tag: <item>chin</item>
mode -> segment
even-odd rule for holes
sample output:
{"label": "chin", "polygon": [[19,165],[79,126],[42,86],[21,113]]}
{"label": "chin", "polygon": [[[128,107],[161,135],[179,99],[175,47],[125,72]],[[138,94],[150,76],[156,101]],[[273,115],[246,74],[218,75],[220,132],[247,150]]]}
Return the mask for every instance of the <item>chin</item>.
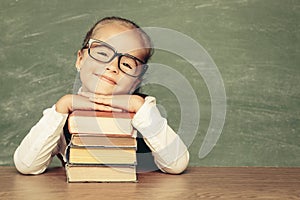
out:
{"label": "chin", "polygon": [[97,88],[93,87],[84,87],[84,89],[91,93],[102,95],[112,95],[112,89],[103,87],[95,87]]}
{"label": "chin", "polygon": [[112,92],[103,90],[101,90],[97,89],[99,90],[94,90],[91,92],[97,94],[102,95],[112,95]]}
{"label": "chin", "polygon": [[108,88],[101,86],[103,87],[92,88],[88,88],[89,92],[101,95],[122,95],[129,94],[130,92],[126,90],[120,90],[122,91],[112,88]]}

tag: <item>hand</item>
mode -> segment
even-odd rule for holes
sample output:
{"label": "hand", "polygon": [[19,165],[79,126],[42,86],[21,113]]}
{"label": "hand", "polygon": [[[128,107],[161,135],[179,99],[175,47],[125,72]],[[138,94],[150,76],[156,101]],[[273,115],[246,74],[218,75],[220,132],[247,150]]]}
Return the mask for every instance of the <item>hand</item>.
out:
{"label": "hand", "polygon": [[61,99],[60,98],[56,104],[56,111],[62,113],[67,114],[75,110],[94,110],[105,111],[122,112],[122,109],[118,108],[114,108],[108,105],[100,104],[92,101],[88,98],[84,96],[68,94],[68,95],[63,96]]}
{"label": "hand", "polygon": [[81,92],[80,95],[84,96],[89,98],[89,100],[97,104],[101,105],[105,105],[116,109],[120,109],[124,111],[136,113],[144,103],[144,99],[141,97],[137,95],[102,95],[86,92]]}

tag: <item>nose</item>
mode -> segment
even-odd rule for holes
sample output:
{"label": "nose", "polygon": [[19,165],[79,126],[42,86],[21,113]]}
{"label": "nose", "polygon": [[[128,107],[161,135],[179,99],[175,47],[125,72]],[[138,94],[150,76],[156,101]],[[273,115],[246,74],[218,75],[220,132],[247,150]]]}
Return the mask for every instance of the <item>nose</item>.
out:
{"label": "nose", "polygon": [[105,68],[106,70],[111,72],[117,74],[119,73],[118,62],[118,58],[116,58],[118,57],[114,58],[111,62],[107,64],[106,68]]}

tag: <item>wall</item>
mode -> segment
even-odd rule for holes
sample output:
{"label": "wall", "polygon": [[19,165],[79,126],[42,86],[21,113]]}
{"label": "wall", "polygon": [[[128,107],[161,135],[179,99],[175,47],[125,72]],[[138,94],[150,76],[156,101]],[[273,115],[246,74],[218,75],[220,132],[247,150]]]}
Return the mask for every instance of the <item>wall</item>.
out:
{"label": "wall", "polygon": [[[296,0],[223,0],[161,1],[118,1],[114,0],[92,1],[79,0],[75,1],[13,0],[2,0],[0,4],[0,41],[1,93],[0,110],[1,116],[0,165],[12,165],[12,154],[22,139],[41,116],[44,108],[51,107],[63,94],[72,92],[76,74],[74,66],[76,52],[79,48],[86,32],[96,20],[106,16],[116,15],[131,19],[145,27],[162,27],[178,31],[190,37],[203,46],[217,66],[223,79],[227,98],[227,110],[225,124],[221,135],[214,149],[203,159],[199,159],[198,152],[208,128],[211,115],[211,102],[207,87],[203,79],[190,64],[168,52],[157,51],[151,62],[167,65],[175,69],[189,81],[199,101],[200,115],[199,129],[189,148],[191,155],[190,165],[205,166],[300,166],[300,108],[300,92],[298,84],[300,80],[299,55],[299,37],[300,3]],[[154,84],[147,84],[142,91],[157,97],[159,106],[173,128],[178,131],[180,120],[180,104],[172,92],[167,88]]]}

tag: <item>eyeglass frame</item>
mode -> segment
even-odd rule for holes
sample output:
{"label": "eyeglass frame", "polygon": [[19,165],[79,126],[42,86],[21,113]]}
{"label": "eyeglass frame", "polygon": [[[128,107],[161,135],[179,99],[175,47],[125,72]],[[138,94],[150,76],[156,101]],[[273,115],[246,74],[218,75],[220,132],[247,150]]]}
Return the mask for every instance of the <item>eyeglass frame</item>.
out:
{"label": "eyeglass frame", "polygon": [[[112,46],[105,42],[100,40],[90,38],[87,42],[83,45],[82,50],[87,48],[88,50],[88,55],[95,60],[102,63],[108,63],[112,61],[116,57],[118,57],[118,69],[125,74],[132,77],[141,77],[144,75],[148,68],[148,66],[145,62],[138,58],[130,54],[126,53],[118,53],[116,49]],[[114,54],[107,62],[101,61],[93,57],[90,52],[91,44],[94,42],[98,42],[106,46],[111,49],[114,53]],[[126,56],[142,63],[142,65],[138,65],[142,67],[142,70],[140,74],[138,75],[132,75],[127,73],[121,69],[120,65],[120,61],[122,56]]]}

